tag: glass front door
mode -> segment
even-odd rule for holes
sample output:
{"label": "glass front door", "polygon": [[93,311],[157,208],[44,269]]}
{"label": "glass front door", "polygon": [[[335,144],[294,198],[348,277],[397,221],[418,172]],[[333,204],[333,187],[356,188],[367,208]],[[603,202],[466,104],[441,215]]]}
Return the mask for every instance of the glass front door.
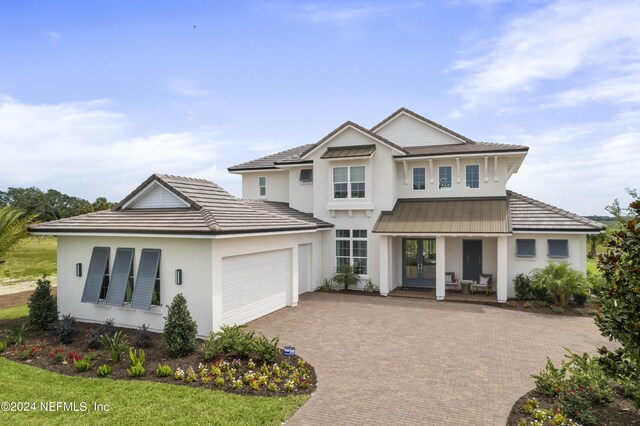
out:
{"label": "glass front door", "polygon": [[436,264],[435,239],[403,239],[403,285],[415,287],[428,287],[435,288]]}

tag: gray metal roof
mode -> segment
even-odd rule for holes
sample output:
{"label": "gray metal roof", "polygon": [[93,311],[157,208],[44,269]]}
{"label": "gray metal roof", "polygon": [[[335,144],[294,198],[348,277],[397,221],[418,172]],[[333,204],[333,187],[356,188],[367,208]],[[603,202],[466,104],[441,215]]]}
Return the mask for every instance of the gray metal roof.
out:
{"label": "gray metal roof", "polygon": [[414,234],[450,233],[457,234],[463,233],[476,234],[510,233],[507,199],[503,198],[451,199],[402,199],[397,201],[392,212],[382,212],[372,232],[383,233]]}
{"label": "gray metal roof", "polygon": [[373,144],[369,145],[348,146],[340,147],[329,147],[321,157],[323,159],[341,158],[364,157],[370,157],[375,151],[377,147]]}
{"label": "gray metal roof", "polygon": [[514,231],[593,231],[597,232],[607,228],[604,224],[594,221],[567,211],[511,191],[507,191],[509,199],[511,223]]}
{"label": "gray metal roof", "polygon": [[395,156],[398,158],[424,156],[433,156],[457,154],[475,154],[501,152],[525,152],[529,150],[528,146],[483,142],[472,142],[474,143],[456,144],[438,145],[411,147],[404,147],[408,154],[403,156]]}
{"label": "gray metal roof", "polygon": [[[29,226],[29,231],[42,233],[79,232],[106,233],[156,233],[179,234],[227,234],[257,232],[270,232],[290,230],[312,230],[320,228],[317,220],[291,208],[276,210],[258,209],[240,199],[236,198],[214,183],[206,180],[166,175],[154,174],[144,182],[110,211],[103,211]],[[182,209],[123,209],[123,206],[154,180],[188,203],[190,207]]]}

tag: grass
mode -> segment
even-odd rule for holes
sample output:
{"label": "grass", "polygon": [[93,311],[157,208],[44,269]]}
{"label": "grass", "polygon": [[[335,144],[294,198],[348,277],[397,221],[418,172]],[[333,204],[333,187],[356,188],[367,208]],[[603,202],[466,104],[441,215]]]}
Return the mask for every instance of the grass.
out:
{"label": "grass", "polygon": [[[213,390],[192,388],[152,382],[118,381],[107,379],[70,377],[12,362],[0,357],[0,369],[2,373],[2,401],[19,401],[36,402],[36,412],[3,412],[1,416],[4,424],[106,424],[170,424],[257,425],[279,425],[288,418],[307,400],[309,396],[294,396],[282,398],[243,396]],[[40,410],[40,401],[52,401],[75,402],[78,408],[83,401],[92,412],[78,412],[59,410],[55,412],[44,412]],[[93,403],[109,405],[109,412],[93,412]]]}
{"label": "grass", "polygon": [[17,318],[27,317],[29,313],[28,307],[26,305],[22,306],[4,308],[0,309],[0,320],[16,319]]}
{"label": "grass", "polygon": [[57,251],[56,238],[50,237],[33,237],[28,240],[7,257],[6,262],[0,265],[0,282],[20,280],[20,281],[35,280],[44,274],[49,276],[57,274]]}

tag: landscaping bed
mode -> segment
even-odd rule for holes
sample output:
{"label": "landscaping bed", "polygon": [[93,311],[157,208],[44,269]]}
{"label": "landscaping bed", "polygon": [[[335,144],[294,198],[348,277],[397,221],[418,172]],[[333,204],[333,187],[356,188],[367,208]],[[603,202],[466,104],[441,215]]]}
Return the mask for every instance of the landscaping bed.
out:
{"label": "landscaping bed", "polygon": [[[111,332],[120,331],[130,344],[124,352],[119,362],[112,362],[109,352],[103,348],[92,350],[87,348],[87,343],[91,338],[92,333],[100,324],[76,322],[75,326],[74,341],[64,345],[60,344],[56,330],[50,329],[44,330],[30,329],[24,343],[8,346],[1,355],[10,360],[66,375],[80,377],[99,377],[98,368],[105,364],[112,368],[103,380],[125,380],[161,382],[193,387],[216,389],[244,395],[276,396],[310,394],[315,390],[317,379],[314,369],[298,356],[285,356],[281,348],[270,363],[261,363],[253,352],[247,357],[228,357],[222,356],[209,360],[205,359],[202,347],[203,340],[199,339],[194,353],[176,359],[168,356],[162,344],[162,334],[148,332],[148,347],[144,347],[144,375],[140,377],[130,377],[129,370],[131,365],[128,354],[129,346],[134,347],[141,331],[115,327]],[[0,320],[0,330],[15,329],[27,323],[27,318]],[[89,360],[90,366],[89,371],[77,372],[74,362],[83,358]],[[166,377],[160,377],[155,373],[158,365],[168,366],[172,372]]]}
{"label": "landscaping bed", "polygon": [[594,316],[599,312],[600,304],[595,301],[588,301],[582,307],[574,303],[571,303],[564,307],[560,307],[546,301],[534,300],[508,300],[503,307],[507,309],[543,314],[566,316]]}

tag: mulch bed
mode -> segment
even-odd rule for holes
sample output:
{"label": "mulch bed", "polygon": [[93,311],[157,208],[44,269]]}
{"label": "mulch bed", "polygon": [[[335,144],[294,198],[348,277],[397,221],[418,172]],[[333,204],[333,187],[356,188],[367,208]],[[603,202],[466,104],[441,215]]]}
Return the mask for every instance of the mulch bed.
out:
{"label": "mulch bed", "polygon": [[[607,426],[633,426],[640,425],[640,412],[634,408],[633,403],[628,399],[616,393],[614,400],[610,403],[594,406],[593,411],[598,421],[598,425]],[[553,399],[542,394],[534,389],[523,396],[513,405],[506,424],[508,426],[517,426],[520,419],[526,418],[530,422],[533,417],[525,415],[522,411],[522,407],[525,401],[534,398],[538,400],[540,404],[540,408],[547,409],[554,409]]]}
{"label": "mulch bed", "polygon": [[587,302],[584,306],[579,306],[573,303],[571,303],[564,308],[564,312],[560,312],[556,310],[548,303],[535,300],[510,300],[501,307],[508,309],[534,313],[561,316],[593,316],[598,313],[600,307],[599,303],[592,301]]}
{"label": "mulch bed", "polygon": [[[175,373],[176,368],[180,368],[185,371],[191,366],[197,373],[199,364],[209,367],[213,361],[206,361],[202,352],[202,345],[203,341],[199,338],[195,353],[188,356],[177,358],[169,358],[162,345],[162,334],[150,332],[151,344],[150,348],[144,348],[146,359],[144,366],[146,370],[145,376],[138,378],[130,378],[126,372],[130,365],[128,351],[124,353],[120,362],[115,365],[111,364],[110,354],[105,350],[96,351],[97,358],[92,361],[92,367],[89,371],[80,373],[76,371],[72,362],[65,364],[54,364],[49,356],[50,347],[63,346],[65,354],[72,351],[82,356],[91,352],[85,348],[92,329],[96,328],[98,324],[77,322],[74,342],[67,345],[60,345],[54,330],[30,330],[26,343],[44,346],[33,359],[21,360],[17,358],[13,347],[9,347],[0,355],[12,361],[71,376],[93,378],[97,378],[97,367],[103,364],[110,364],[114,370],[104,379],[148,381],[160,382],[193,387],[216,389],[244,395],[255,395],[277,397],[288,395],[310,394],[316,389],[317,377],[314,368],[305,362],[305,367],[309,373],[309,388],[296,387],[293,392],[285,392],[280,385],[279,390],[272,392],[262,386],[257,390],[253,390],[244,382],[242,389],[234,389],[226,379],[224,385],[219,388],[214,385],[213,380],[206,385],[197,382],[189,383],[184,380],[177,380],[172,376],[161,378],[156,376],[155,370],[159,363],[171,366]],[[301,358],[296,355],[286,357],[281,349],[279,354],[271,365],[285,361],[297,367]],[[0,330],[15,328],[26,322],[25,318],[0,321]],[[134,345],[139,330],[115,327],[125,334],[130,345]],[[250,369],[247,366],[248,359],[240,359],[241,366],[237,366],[238,371],[246,372]],[[254,357],[256,366],[255,371],[259,372],[262,363]],[[234,358],[226,358],[227,362],[232,363]]]}

